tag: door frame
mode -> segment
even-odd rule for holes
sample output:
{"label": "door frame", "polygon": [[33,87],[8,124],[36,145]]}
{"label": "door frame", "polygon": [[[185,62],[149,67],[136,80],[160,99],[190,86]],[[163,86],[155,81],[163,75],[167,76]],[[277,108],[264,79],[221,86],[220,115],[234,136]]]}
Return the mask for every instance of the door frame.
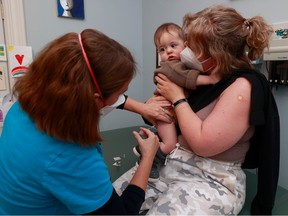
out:
{"label": "door frame", "polygon": [[1,8],[2,14],[4,21],[4,29],[6,44],[17,45],[22,46],[26,46],[26,33],[25,26],[24,11],[23,0],[0,0],[2,2],[0,2],[2,6]]}

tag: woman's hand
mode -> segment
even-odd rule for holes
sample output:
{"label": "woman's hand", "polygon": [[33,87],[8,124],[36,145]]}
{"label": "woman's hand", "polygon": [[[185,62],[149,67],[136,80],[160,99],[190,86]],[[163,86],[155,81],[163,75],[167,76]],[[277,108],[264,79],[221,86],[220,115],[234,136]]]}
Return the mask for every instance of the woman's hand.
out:
{"label": "woman's hand", "polygon": [[143,110],[141,114],[143,117],[153,125],[156,125],[157,120],[158,121],[162,121],[168,123],[169,123],[173,122],[174,116],[168,111],[171,106],[171,102],[167,100],[167,99],[160,95],[153,95],[152,97],[147,100],[143,106]]}
{"label": "woman's hand", "polygon": [[[159,138],[152,132],[148,129],[140,127],[140,132],[133,131],[134,136],[136,139],[138,141],[141,153],[141,160],[137,169],[132,178],[130,182],[130,184],[136,185],[141,188],[145,191],[147,187],[148,179],[155,155],[159,147]],[[142,135],[143,137],[140,136]]]}
{"label": "woman's hand", "polygon": [[142,117],[153,125],[156,125],[157,121],[162,121],[168,123],[174,122],[173,121],[173,115],[169,112],[168,112],[166,108],[171,106],[171,102],[170,102],[162,96],[153,95],[146,103],[145,103],[137,101],[133,99],[128,97],[124,106],[124,109],[132,112],[140,114]]}
{"label": "woman's hand", "polygon": [[141,160],[143,160],[148,159],[153,161],[154,158],[157,150],[159,147],[159,140],[158,136],[153,133],[153,132],[146,128],[141,127],[140,130],[140,132],[133,131],[134,136],[139,144],[140,149],[141,153]]}
{"label": "woman's hand", "polygon": [[155,94],[144,103],[149,104],[156,104],[163,108],[169,107],[171,106],[171,102],[161,95],[157,94]]}
{"label": "woman's hand", "polygon": [[181,87],[172,82],[164,75],[160,73],[155,77],[155,78],[157,82],[157,90],[160,94],[173,103],[174,103],[178,100],[185,97],[184,89]]}

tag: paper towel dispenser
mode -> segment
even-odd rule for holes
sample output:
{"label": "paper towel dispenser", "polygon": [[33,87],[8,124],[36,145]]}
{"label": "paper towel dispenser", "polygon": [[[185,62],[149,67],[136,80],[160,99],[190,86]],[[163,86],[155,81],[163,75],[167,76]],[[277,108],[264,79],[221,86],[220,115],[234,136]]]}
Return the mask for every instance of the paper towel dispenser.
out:
{"label": "paper towel dispenser", "polygon": [[265,49],[264,52],[263,60],[266,61],[279,61],[288,60],[288,22],[278,22],[280,23],[275,23],[271,25],[274,31],[269,44],[269,49]]}

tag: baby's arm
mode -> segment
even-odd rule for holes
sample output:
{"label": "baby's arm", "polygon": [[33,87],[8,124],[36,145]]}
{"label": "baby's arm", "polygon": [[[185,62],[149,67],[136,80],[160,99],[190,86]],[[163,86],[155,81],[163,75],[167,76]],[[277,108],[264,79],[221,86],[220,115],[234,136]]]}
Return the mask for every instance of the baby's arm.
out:
{"label": "baby's arm", "polygon": [[157,121],[157,129],[159,136],[162,140],[162,142],[160,142],[160,148],[163,153],[168,154],[174,149],[177,142],[177,134],[175,124],[174,122],[170,123],[166,123],[161,121]]}
{"label": "baby's arm", "polygon": [[198,75],[198,76],[196,80],[196,86],[205,85],[214,84],[218,82],[219,81],[219,77],[216,75],[200,75],[202,74]]}
{"label": "baby's arm", "polygon": [[206,85],[213,84],[213,80],[210,76],[206,75],[199,75],[197,78],[196,82],[196,86],[202,85]]}

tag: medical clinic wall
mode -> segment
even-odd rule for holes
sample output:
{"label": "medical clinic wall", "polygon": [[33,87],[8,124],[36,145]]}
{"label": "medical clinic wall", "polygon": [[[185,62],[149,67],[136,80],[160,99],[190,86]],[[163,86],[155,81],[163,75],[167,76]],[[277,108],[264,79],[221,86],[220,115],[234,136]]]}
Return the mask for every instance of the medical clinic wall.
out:
{"label": "medical clinic wall", "polygon": [[[64,33],[71,31],[79,32],[86,28],[96,28],[114,38],[129,48],[135,57],[138,64],[138,75],[133,81],[127,93],[131,97],[141,101],[144,101],[151,96],[155,88],[152,78],[152,73],[155,68],[155,48],[153,42],[153,35],[156,28],[161,24],[170,21],[182,25],[182,18],[185,13],[198,11],[208,6],[215,4],[222,4],[230,6],[240,11],[243,16],[248,18],[255,15],[261,15],[270,23],[287,21],[287,0],[275,0],[271,1],[255,0],[151,0],[88,0],[84,0],[85,20],[80,20],[57,17],[57,0],[23,0],[24,4],[25,21],[27,38],[27,45],[32,46],[35,55],[47,42]],[[279,87],[274,93],[278,106],[281,118],[281,163],[279,184],[288,189],[288,174],[284,168],[288,166],[286,159],[288,150],[288,133],[285,131],[288,126],[288,89]],[[105,121],[101,121],[101,130],[108,130],[118,128],[143,124],[142,120],[138,115],[124,111],[117,110],[106,117]]]}
{"label": "medical clinic wall", "polygon": [[[233,7],[241,13],[244,17],[249,18],[256,15],[263,16],[268,23],[274,23],[288,21],[287,10],[287,0],[276,0],[272,1],[254,0],[175,0],[143,0],[143,30],[142,28],[143,36],[143,71],[146,73],[150,73],[150,76],[145,74],[145,82],[144,97],[149,97],[152,93],[153,89],[153,85],[151,78],[151,73],[155,66],[155,57],[150,54],[156,51],[153,42],[153,35],[156,28],[164,22],[170,21],[182,25],[182,16],[188,12],[196,12],[208,6],[216,4],[222,4]],[[280,171],[279,184],[287,189],[288,189],[288,175],[287,171],[288,163],[286,159],[288,155],[288,135],[287,131],[288,125],[288,88],[285,86],[280,86],[276,91],[274,88],[274,94],[278,107],[280,116],[281,126],[280,136],[281,146]],[[263,64],[258,66],[262,68],[262,72],[265,73],[265,65]]]}

